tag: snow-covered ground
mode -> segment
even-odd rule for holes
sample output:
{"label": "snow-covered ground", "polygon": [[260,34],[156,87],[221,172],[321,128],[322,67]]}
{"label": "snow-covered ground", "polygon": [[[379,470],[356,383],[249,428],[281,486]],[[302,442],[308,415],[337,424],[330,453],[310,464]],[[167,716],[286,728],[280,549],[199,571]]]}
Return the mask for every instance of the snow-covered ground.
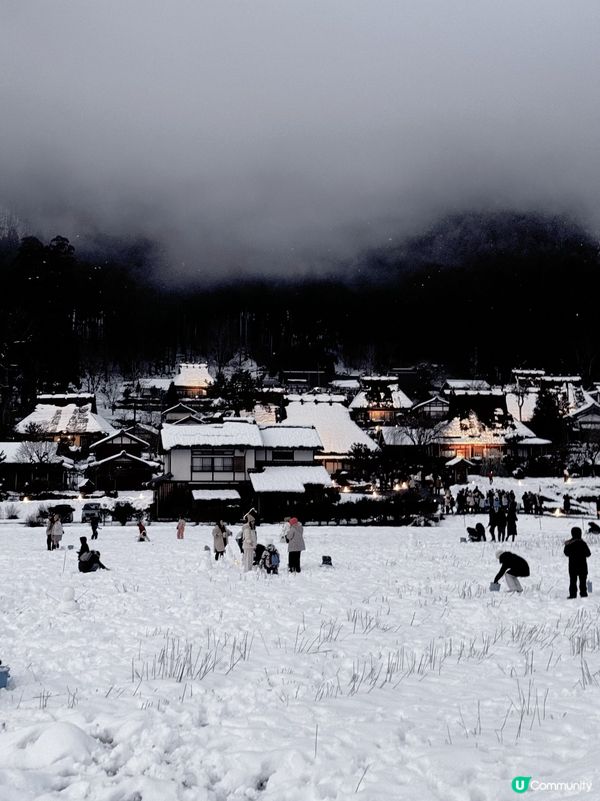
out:
{"label": "snow-covered ground", "polygon": [[[487,801],[512,797],[511,778],[524,775],[545,782],[593,782],[594,790],[541,792],[541,798],[595,798],[600,792],[600,768],[594,753],[600,729],[600,608],[595,594],[584,600],[566,601],[568,577],[561,544],[579,518],[520,516],[516,551],[528,559],[532,573],[521,596],[489,592],[489,583],[498,569],[495,543],[463,544],[459,538],[476,517],[445,519],[438,528],[306,527],[307,550],[301,575],[243,574],[235,542],[227,560],[216,564],[202,548],[211,543],[210,526],[188,526],[183,542],[176,539],[175,524],[152,524],[149,543],[137,543],[133,525],[102,528],[98,545],[110,573],[78,574],[75,550],[45,551],[45,531],[7,520],[0,529],[0,595],[3,617],[0,658],[12,668],[9,689],[0,691],[0,798],[4,801],[233,801],[394,800]],[[590,535],[590,578],[600,583],[600,547]],[[89,526],[66,525],[63,545],[76,545]],[[279,527],[260,526],[258,540],[279,539]],[[62,610],[63,593],[73,587],[78,607]],[[332,555],[333,569],[320,568],[321,554]]]}

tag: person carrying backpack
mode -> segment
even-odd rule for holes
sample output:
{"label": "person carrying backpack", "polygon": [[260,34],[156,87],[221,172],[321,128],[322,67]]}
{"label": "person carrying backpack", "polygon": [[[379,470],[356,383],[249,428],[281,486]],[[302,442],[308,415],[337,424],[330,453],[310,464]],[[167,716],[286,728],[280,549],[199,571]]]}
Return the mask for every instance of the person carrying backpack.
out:
{"label": "person carrying backpack", "polygon": [[275,546],[272,542],[269,542],[266,547],[261,557],[260,566],[265,569],[267,574],[278,574],[278,569],[280,562],[280,558],[279,553]]}
{"label": "person carrying backpack", "polygon": [[109,569],[100,561],[100,553],[92,550],[80,554],[78,562],[78,568],[80,572],[85,573],[94,572],[100,569],[107,570]]}

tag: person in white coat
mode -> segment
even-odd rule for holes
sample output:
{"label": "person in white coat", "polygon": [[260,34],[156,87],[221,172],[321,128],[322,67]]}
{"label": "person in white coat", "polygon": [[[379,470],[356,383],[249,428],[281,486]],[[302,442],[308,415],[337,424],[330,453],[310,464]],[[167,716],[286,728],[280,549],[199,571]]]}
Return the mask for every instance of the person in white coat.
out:
{"label": "person in white coat", "polygon": [[54,514],[52,527],[51,532],[51,536],[53,549],[58,549],[60,545],[63,535],[63,529],[62,522],[58,514]]}
{"label": "person in white coat", "polygon": [[257,536],[255,524],[253,520],[248,520],[245,524],[242,529],[243,564],[245,572],[250,571],[252,569],[257,541]]}

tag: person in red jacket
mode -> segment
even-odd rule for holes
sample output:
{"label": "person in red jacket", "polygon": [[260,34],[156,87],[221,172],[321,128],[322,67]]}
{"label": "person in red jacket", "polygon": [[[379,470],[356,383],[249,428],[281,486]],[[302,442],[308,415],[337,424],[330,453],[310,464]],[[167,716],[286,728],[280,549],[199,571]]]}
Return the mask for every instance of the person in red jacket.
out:
{"label": "person in red jacket", "polygon": [[588,573],[587,558],[592,555],[587,544],[582,538],[582,532],[580,527],[573,527],[571,530],[571,539],[566,541],[564,547],[564,554],[568,557],[569,561],[568,565],[570,581],[568,598],[573,599],[577,597],[577,583],[579,580],[579,591],[581,597],[587,597],[587,577]]}

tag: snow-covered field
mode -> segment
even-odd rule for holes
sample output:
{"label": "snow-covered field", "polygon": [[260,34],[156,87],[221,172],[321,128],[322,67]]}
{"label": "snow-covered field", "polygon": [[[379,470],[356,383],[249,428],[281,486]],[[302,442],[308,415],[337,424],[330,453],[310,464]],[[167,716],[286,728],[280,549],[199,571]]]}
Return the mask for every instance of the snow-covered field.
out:
{"label": "snow-covered field", "polygon": [[[437,528],[306,528],[307,547],[301,575],[242,574],[235,543],[226,562],[215,564],[202,548],[211,541],[209,526],[188,527],[184,541],[176,541],[175,523],[150,526],[151,543],[136,543],[134,526],[102,528],[98,545],[111,572],[79,575],[74,550],[45,551],[45,531],[6,521],[0,529],[0,594],[3,616],[0,658],[12,668],[9,689],[0,693],[0,800],[5,801],[223,801],[249,799],[280,801],[337,800],[488,801],[513,797],[511,778],[525,775],[544,782],[593,782],[594,790],[541,791],[541,798],[594,798],[600,795],[600,768],[594,752],[600,731],[600,607],[594,594],[586,600],[566,601],[568,578],[562,543],[578,519],[520,517],[516,551],[529,560],[532,572],[521,597],[487,591],[498,566],[494,543],[464,545],[458,539],[477,518],[448,518]],[[76,544],[88,526],[66,525],[63,545]],[[78,608],[63,612],[61,598],[73,587]],[[259,527],[259,540],[278,539],[279,527]],[[594,579],[599,550],[591,536],[590,578]],[[332,555],[334,568],[320,568],[321,554]]]}

